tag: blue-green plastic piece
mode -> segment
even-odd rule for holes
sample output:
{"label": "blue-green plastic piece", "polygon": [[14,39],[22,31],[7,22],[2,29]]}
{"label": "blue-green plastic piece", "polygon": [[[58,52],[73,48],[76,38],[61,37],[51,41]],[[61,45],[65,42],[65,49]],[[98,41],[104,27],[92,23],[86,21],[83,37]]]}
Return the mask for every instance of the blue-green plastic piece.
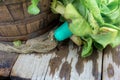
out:
{"label": "blue-green plastic piece", "polygon": [[62,41],[66,39],[71,37],[72,36],[72,32],[70,31],[68,26],[68,22],[64,22],[60,27],[55,30],[54,35],[55,39],[58,41]]}

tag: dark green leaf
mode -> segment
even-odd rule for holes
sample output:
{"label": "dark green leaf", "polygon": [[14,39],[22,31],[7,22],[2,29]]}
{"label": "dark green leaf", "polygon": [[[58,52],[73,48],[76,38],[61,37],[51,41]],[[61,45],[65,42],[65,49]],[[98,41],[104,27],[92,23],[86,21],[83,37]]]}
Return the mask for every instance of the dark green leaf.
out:
{"label": "dark green leaf", "polygon": [[92,47],[92,39],[90,38],[84,38],[85,43],[84,44],[81,55],[82,57],[86,57],[91,55],[92,53],[93,48]]}

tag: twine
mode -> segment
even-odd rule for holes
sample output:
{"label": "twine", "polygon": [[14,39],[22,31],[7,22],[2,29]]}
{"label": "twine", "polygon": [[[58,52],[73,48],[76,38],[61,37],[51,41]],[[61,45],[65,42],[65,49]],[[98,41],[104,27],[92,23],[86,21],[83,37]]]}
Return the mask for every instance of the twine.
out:
{"label": "twine", "polygon": [[23,53],[23,54],[35,52],[42,53],[48,52],[53,49],[57,46],[57,42],[54,38],[53,35],[53,31],[52,31],[50,32],[48,33],[50,34],[45,34],[36,38],[31,39],[27,40],[25,44],[22,44],[22,45],[18,47],[12,46],[8,44],[0,43],[0,50],[3,51],[10,52],[11,53],[15,52],[13,53]]}

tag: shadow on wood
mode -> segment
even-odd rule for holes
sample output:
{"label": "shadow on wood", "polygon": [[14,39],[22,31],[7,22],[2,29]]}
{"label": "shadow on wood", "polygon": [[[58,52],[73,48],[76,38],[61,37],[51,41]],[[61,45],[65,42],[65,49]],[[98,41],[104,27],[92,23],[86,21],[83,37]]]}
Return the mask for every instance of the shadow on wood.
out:
{"label": "shadow on wood", "polygon": [[113,48],[109,46],[104,50],[104,55],[103,59],[104,57],[103,62],[103,80],[119,80],[120,78],[120,46],[116,47],[117,48]]}
{"label": "shadow on wood", "polygon": [[0,52],[0,76],[2,76],[0,79],[3,77],[4,79],[9,77],[11,70],[17,58],[18,54],[10,53],[5,52],[1,51]]}
{"label": "shadow on wood", "polygon": [[19,56],[14,66],[13,67],[11,74],[11,78],[12,80],[16,80],[15,78],[19,77],[22,78],[26,78],[25,80],[29,79],[36,80],[101,80],[101,76],[102,60],[102,52],[98,51],[95,51],[91,57],[87,58],[82,58],[79,56],[82,49],[78,48],[70,42],[69,44],[63,44],[58,47],[58,50],[55,50],[45,54],[33,54],[19,55]]}

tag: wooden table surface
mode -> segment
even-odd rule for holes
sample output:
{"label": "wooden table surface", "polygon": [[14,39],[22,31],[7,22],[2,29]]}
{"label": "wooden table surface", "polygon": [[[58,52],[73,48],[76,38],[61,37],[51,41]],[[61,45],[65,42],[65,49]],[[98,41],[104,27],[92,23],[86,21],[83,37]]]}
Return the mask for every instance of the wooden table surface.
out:
{"label": "wooden table surface", "polygon": [[81,49],[76,46],[71,42],[67,43],[62,43],[55,49],[54,50],[47,53],[39,54],[41,53],[25,54],[8,53],[0,51],[0,80],[10,80],[8,79],[15,80],[120,80],[120,50],[119,46],[115,48],[114,49],[108,46],[104,51],[100,51],[94,50],[93,54],[89,57],[85,58],[82,58],[80,57]]}

